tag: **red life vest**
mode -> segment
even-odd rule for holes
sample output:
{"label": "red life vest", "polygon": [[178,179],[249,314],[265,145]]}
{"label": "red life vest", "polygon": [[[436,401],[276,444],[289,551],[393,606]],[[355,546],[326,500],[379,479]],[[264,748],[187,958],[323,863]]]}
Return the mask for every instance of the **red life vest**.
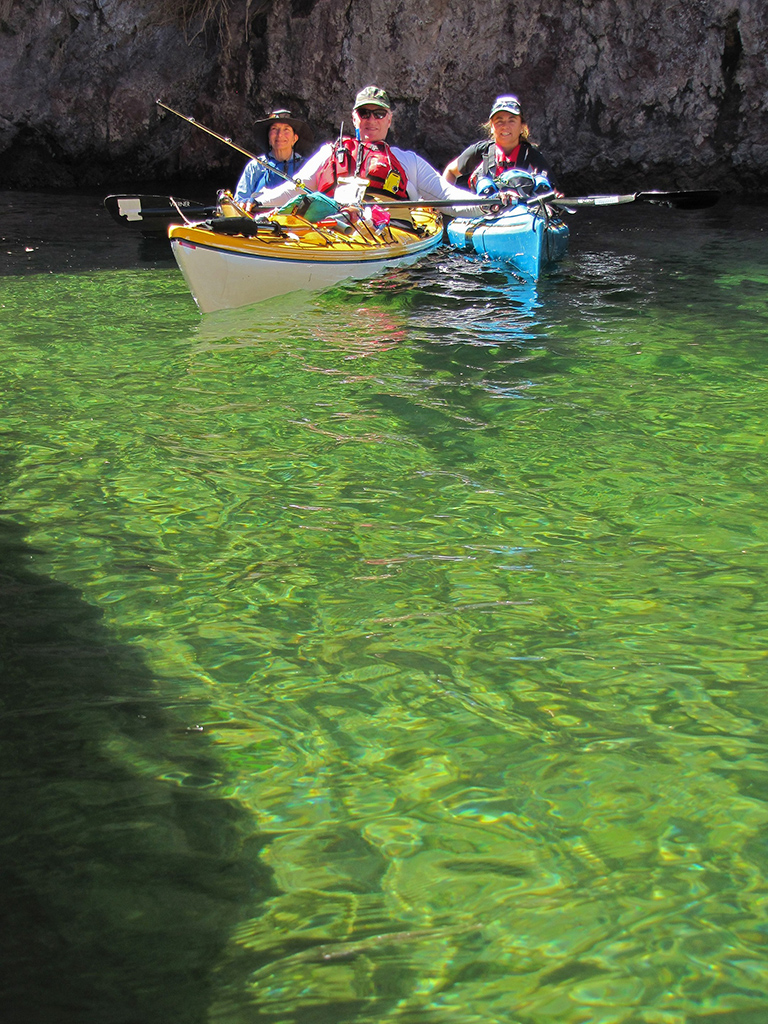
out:
{"label": "red life vest", "polygon": [[329,195],[333,194],[339,177],[358,176],[369,179],[369,189],[400,199],[408,199],[406,173],[386,143],[366,143],[350,138],[344,138],[341,144],[335,144],[332,154],[316,174],[316,190]]}
{"label": "red life vest", "polygon": [[480,177],[488,177],[497,178],[505,171],[519,166],[524,169],[529,169],[525,160],[518,164],[521,153],[521,146],[519,143],[509,154],[505,154],[501,148],[495,145],[490,146],[481,162],[469,178],[469,187],[474,190]]}

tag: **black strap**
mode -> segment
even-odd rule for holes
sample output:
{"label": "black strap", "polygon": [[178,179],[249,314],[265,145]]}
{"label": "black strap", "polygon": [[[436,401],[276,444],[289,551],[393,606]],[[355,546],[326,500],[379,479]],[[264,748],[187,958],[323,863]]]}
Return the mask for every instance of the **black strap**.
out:
{"label": "black strap", "polygon": [[358,145],[355,170],[354,176],[357,177],[359,176],[363,158],[364,150],[364,144],[362,140],[358,139]]}

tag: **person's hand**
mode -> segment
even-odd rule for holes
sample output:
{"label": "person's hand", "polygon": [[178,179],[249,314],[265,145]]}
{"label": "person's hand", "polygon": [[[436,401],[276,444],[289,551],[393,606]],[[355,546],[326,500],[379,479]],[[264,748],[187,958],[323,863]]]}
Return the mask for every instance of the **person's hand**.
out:
{"label": "person's hand", "polygon": [[517,205],[521,200],[521,198],[517,191],[508,189],[502,189],[496,198],[502,207],[507,207]]}
{"label": "person's hand", "polygon": [[250,199],[241,204],[244,211],[252,215],[265,212],[269,210],[269,207],[261,206],[257,199]]}

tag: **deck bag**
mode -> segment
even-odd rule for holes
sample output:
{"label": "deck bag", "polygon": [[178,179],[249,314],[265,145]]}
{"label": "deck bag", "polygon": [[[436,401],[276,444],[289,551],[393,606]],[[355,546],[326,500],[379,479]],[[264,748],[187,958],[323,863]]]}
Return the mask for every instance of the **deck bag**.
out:
{"label": "deck bag", "polygon": [[295,197],[279,208],[278,212],[282,214],[289,214],[301,217],[311,223],[316,223],[339,212],[341,207],[334,199],[319,192],[308,192]]}

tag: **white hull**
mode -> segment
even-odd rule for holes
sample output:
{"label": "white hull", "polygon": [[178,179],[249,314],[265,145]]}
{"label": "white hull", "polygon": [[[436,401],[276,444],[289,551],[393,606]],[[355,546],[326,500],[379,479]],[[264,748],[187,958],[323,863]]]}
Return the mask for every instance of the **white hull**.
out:
{"label": "white hull", "polygon": [[277,245],[239,237],[224,236],[194,228],[177,228],[170,231],[173,252],[187,284],[201,311],[207,313],[222,309],[235,308],[299,290],[322,290],[345,280],[371,277],[393,267],[413,263],[440,244],[442,235],[439,231],[425,238],[410,237],[407,243],[373,245],[350,250],[350,246],[318,248]]}

